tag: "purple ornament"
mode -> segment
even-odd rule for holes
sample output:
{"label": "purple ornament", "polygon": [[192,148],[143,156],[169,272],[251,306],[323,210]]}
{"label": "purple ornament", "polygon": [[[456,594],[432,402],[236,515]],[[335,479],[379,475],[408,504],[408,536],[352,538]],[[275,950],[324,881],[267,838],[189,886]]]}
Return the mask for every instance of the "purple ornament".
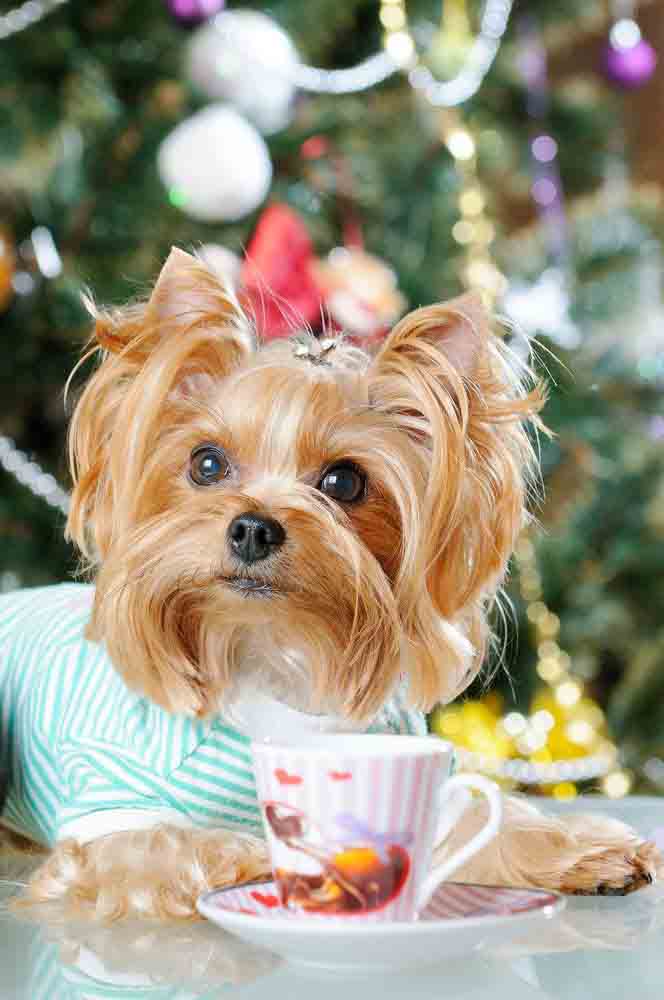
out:
{"label": "purple ornament", "polygon": [[647,83],[654,73],[657,62],[657,54],[651,45],[644,39],[640,39],[637,43],[629,47],[619,47],[609,43],[604,52],[603,66],[605,74],[612,83],[625,90],[636,89]]}
{"label": "purple ornament", "polygon": [[[656,415],[651,418],[649,425],[649,431],[650,437],[654,440],[660,440],[664,441],[664,417],[660,415]],[[664,827],[662,828],[662,833],[664,836]]]}
{"label": "purple ornament", "polygon": [[177,22],[185,26],[194,26],[207,20],[221,11],[225,5],[225,0],[166,0],[168,9]]}

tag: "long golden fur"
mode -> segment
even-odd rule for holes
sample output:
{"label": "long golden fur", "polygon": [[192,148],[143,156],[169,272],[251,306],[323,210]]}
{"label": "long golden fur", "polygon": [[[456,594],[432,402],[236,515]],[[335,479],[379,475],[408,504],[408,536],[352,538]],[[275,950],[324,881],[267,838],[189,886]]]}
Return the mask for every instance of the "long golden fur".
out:
{"label": "long golden fur", "polygon": [[[103,642],[126,683],[169,711],[200,716],[214,713],[252,672],[255,682],[301,710],[332,712],[361,722],[371,719],[404,674],[412,704],[424,710],[458,695],[478,672],[490,638],[488,619],[526,512],[538,468],[526,424],[535,421],[544,399],[541,387],[520,377],[505,347],[491,332],[480,302],[471,296],[417,310],[401,320],[374,358],[340,339],[324,352],[313,338],[259,345],[234,299],[202,262],[174,249],[148,302],[113,312],[96,311],[93,353],[99,362],[77,403],[71,424],[70,451],[74,488],[68,531],[95,576],[96,594],[88,638]],[[195,898],[203,889],[267,869],[262,843],[220,831],[156,830],[112,835],[84,846],[63,842],[36,875],[28,895],[34,900],[60,898],[110,919],[130,912],[179,918],[193,915]],[[595,826],[586,838],[580,824],[570,830],[512,803],[504,832],[464,873],[468,878],[582,889],[652,873],[655,861],[626,828]],[[238,570],[224,542],[231,519],[249,510],[275,517],[287,531],[284,549],[250,570],[265,599],[252,599],[226,582]],[[364,502],[342,507],[316,489],[322,471],[339,459],[352,460],[368,474]],[[233,474],[216,489],[195,490],[187,476],[189,456],[201,442],[216,444],[233,458]],[[509,851],[523,848],[522,829],[533,831],[526,854],[509,859]],[[465,837],[475,821],[472,808],[453,836]]]}
{"label": "long golden fur", "polygon": [[[101,362],[78,402],[71,425],[70,452],[75,484],[68,530],[96,572],[97,596],[89,638],[103,640],[126,681],[172,712],[211,713],[257,640],[262,656],[278,667],[278,648],[289,644],[312,669],[313,696],[361,719],[377,712],[395,681],[405,649],[412,702],[425,709],[458,693],[480,666],[488,634],[486,618],[524,518],[524,497],[534,455],[522,422],[541,406],[540,391],[522,392],[498,340],[490,337],[479,305],[471,298],[418,310],[400,322],[375,361],[341,340],[320,364],[303,363],[286,340],[253,349],[250,331],[234,303],[200,263],[188,263],[174,276],[163,274],[156,294],[146,306],[95,318]],[[234,515],[253,508],[277,517],[286,528],[290,546],[276,567],[261,571],[275,595],[270,603],[250,602],[215,581],[232,570],[223,540]],[[220,491],[193,491],[184,474],[191,449],[200,442],[219,443],[238,465],[238,477]],[[344,510],[314,488],[321,468],[350,457],[367,471],[371,487],[365,503]],[[455,646],[441,622],[459,622],[470,645]],[[275,650],[264,649],[267,625]]]}

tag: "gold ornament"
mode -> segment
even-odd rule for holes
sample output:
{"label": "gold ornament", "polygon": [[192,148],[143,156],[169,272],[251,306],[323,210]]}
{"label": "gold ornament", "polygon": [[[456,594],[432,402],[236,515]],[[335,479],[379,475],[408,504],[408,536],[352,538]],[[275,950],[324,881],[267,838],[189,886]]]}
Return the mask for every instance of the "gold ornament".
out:
{"label": "gold ornament", "polygon": [[478,175],[475,137],[458,113],[450,108],[440,112],[440,137],[453,157],[461,182],[461,189],[458,197],[459,219],[452,229],[452,237],[464,250],[461,278],[466,286],[479,292],[488,309],[493,309],[496,301],[506,290],[507,280],[497,267],[492,257],[490,248],[495,236],[495,227],[487,216],[486,209],[487,200]]}
{"label": "gold ornament", "polygon": [[430,718],[432,731],[457,744],[462,769],[484,771],[509,785],[538,786],[540,791],[559,799],[569,799],[577,796],[579,782],[600,778],[605,795],[617,798],[627,794],[631,786],[631,774],[616,767],[617,749],[608,738],[604,712],[585,692],[583,682],[571,673],[571,659],[558,643],[559,619],[542,600],[541,578],[531,537],[527,531],[519,540],[515,553],[522,595],[537,652],[535,670],[541,681],[526,715],[514,710],[505,713],[500,697],[493,693],[477,701],[467,701],[462,706],[438,707]]}
{"label": "gold ornament", "polygon": [[14,296],[13,280],[16,264],[15,245],[11,233],[5,227],[0,227],[0,311],[5,310]]}
{"label": "gold ornament", "polygon": [[439,30],[429,53],[429,62],[436,73],[444,78],[450,78],[459,72],[467,58],[472,41],[472,29],[466,0],[445,0]]}
{"label": "gold ornament", "polygon": [[150,97],[150,108],[155,115],[171,118],[175,118],[183,114],[187,99],[185,88],[179,81],[170,79],[160,81],[155,87]]}
{"label": "gold ornament", "polygon": [[[381,0],[379,18],[384,30],[383,45],[392,62],[405,72],[412,87],[420,92],[434,107],[453,107],[465,102],[478,91],[496,56],[507,26],[514,0],[486,0],[477,35],[472,36],[465,0],[444,0],[440,29],[424,60],[419,57],[414,36],[409,27],[405,0]],[[442,69],[442,80],[435,75],[432,69]]]}

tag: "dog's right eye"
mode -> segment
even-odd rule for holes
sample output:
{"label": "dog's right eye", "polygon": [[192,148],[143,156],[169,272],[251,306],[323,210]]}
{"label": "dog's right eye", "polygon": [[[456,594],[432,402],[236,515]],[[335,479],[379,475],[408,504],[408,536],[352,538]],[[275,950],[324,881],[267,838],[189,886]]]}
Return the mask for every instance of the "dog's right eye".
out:
{"label": "dog's right eye", "polygon": [[190,460],[189,478],[195,485],[202,486],[213,485],[220,482],[228,476],[231,468],[228,459],[221,448],[211,445],[204,445],[197,448],[192,452]]}
{"label": "dog's right eye", "polygon": [[345,462],[334,465],[325,472],[318,485],[318,489],[327,496],[339,502],[348,504],[356,502],[365,496],[367,484],[365,473],[352,462]]}

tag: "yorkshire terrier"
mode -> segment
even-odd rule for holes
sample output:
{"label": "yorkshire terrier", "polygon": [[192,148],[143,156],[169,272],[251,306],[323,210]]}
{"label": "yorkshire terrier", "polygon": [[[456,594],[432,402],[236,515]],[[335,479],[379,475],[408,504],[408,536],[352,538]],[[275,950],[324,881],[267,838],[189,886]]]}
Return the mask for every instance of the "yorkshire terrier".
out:
{"label": "yorkshire terrier", "polygon": [[[491,640],[489,617],[523,522],[537,465],[529,432],[544,401],[541,386],[523,381],[475,296],[418,309],[400,321],[373,356],[339,338],[322,341],[307,335],[260,345],[234,296],[201,260],[174,248],[147,302],[111,312],[96,311],[92,353],[99,362],[76,404],[69,434],[74,487],[67,529],[94,577],[94,588],[77,584],[17,592],[0,599],[0,688],[10,779],[2,823],[51,850],[26,890],[29,901],[57,900],[110,920],[129,913],[172,918],[194,917],[196,897],[206,889],[268,873],[248,749],[250,736],[302,728],[423,732],[425,711],[460,694],[476,676]],[[660,859],[655,849],[619,822],[594,818],[549,819],[518,799],[507,799],[502,833],[455,877],[474,882],[552,888],[570,892],[624,892],[653,880]],[[482,821],[482,806],[472,802],[439,851],[454,850]]]}

